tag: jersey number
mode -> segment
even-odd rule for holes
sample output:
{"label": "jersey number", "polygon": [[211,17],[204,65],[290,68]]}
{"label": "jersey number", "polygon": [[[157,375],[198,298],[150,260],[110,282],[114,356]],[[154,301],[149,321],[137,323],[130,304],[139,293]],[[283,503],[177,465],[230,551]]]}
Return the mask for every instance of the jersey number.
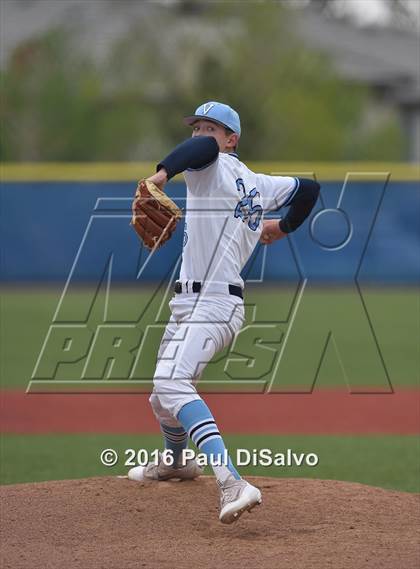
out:
{"label": "jersey number", "polygon": [[249,227],[252,231],[256,231],[260,223],[263,211],[261,206],[257,204],[253,205],[253,199],[260,196],[259,192],[254,187],[247,195],[243,179],[239,178],[236,181],[237,190],[242,193],[242,198],[235,207],[234,216],[236,218],[240,218],[244,223],[247,222]]}

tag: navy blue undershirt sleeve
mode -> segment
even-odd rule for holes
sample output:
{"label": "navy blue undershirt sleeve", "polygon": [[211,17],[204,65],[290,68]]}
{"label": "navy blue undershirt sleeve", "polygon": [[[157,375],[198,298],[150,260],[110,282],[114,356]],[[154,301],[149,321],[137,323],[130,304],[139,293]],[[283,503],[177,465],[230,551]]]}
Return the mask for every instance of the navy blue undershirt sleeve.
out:
{"label": "navy blue undershirt sleeve", "polygon": [[179,173],[183,172],[189,168],[194,169],[201,169],[209,165],[217,159],[219,152],[219,147],[217,142],[214,137],[202,136],[198,136],[189,139],[180,144],[165,158],[157,165],[157,172],[163,167],[166,171],[169,179]]}
{"label": "navy blue undershirt sleeve", "polygon": [[310,179],[298,178],[299,186],[288,205],[290,206],[286,216],[280,220],[279,225],[280,229],[285,233],[290,233],[296,230],[305,220],[311,212],[318,198],[320,191],[320,186],[318,182]]}

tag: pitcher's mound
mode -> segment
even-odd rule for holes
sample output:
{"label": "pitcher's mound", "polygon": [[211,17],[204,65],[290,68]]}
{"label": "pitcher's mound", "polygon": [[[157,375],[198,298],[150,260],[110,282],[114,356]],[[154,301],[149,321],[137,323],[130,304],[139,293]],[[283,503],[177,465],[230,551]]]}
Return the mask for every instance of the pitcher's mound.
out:
{"label": "pitcher's mound", "polygon": [[227,567],[231,569],[318,569],[339,568],[418,569],[420,562],[418,529],[420,524],[419,496],[352,483],[304,479],[248,478],[263,492],[263,504],[250,514],[245,513],[236,524],[225,526],[218,521],[218,490],[213,478],[204,477],[194,482],[162,482],[143,485],[123,479],[103,478],[2,486],[1,545],[2,568],[15,569],[77,569],[126,569],[133,568],[162,569],[211,569]]}

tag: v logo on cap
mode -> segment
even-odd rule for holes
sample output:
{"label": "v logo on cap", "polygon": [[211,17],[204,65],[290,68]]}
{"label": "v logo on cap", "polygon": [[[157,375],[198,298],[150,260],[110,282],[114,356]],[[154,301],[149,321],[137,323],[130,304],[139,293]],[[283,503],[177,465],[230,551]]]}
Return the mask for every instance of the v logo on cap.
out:
{"label": "v logo on cap", "polygon": [[203,105],[203,114],[205,115],[215,106],[214,103],[207,103]]}

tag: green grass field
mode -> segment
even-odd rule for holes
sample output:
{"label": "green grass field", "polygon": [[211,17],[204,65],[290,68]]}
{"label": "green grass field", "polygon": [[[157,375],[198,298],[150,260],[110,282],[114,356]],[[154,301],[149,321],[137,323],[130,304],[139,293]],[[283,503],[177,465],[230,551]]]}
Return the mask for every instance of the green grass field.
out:
{"label": "green grass field", "polygon": [[[367,288],[362,292],[367,315],[359,298],[349,289],[314,289],[304,294],[299,305],[294,302],[296,292],[289,288],[262,288],[254,285],[247,288],[247,324],[255,324],[239,338],[233,356],[237,360],[226,367],[226,351],[207,367],[204,379],[209,390],[215,380],[225,380],[224,389],[235,390],[240,379],[249,382],[250,390],[255,388],[255,381],[269,381],[282,346],[285,350],[273,383],[275,387],[286,388],[329,387],[387,387],[387,377],[381,365],[382,358],[394,389],[418,386],[419,358],[419,299],[415,289]],[[409,491],[419,491],[419,439],[411,436],[308,436],[231,435],[226,438],[231,448],[268,448],[281,452],[288,448],[298,452],[316,452],[320,463],[315,467],[243,467],[240,472],[268,476],[298,476],[346,480]],[[113,435],[3,435],[1,443],[1,482],[8,483],[121,474],[127,470],[121,463],[111,469],[101,466],[99,459],[100,450],[109,447],[117,450],[161,447],[160,437],[148,435],[131,436]],[[9,288],[1,290],[1,377],[3,389],[26,389],[61,295],[61,289]],[[137,290],[120,288],[112,292],[107,304],[107,323],[129,325],[133,346],[137,345],[148,324],[157,324],[142,356],[141,376],[151,377],[161,332],[169,313],[165,302],[158,320],[156,315],[164,297],[159,293],[151,300],[153,289],[143,288]],[[86,322],[89,335],[104,321],[104,294],[100,293],[93,304],[90,289],[80,289],[66,296],[59,313],[59,323],[65,326]],[[98,346],[92,358],[92,367],[100,379],[120,379],[132,361],[125,360],[109,368],[106,343]],[[58,365],[56,379],[80,378],[84,364],[83,360]],[[44,371],[53,368],[57,352],[52,351],[43,363]]]}
{"label": "green grass field", "polygon": [[[419,438],[414,436],[324,436],[302,435],[298,436],[268,435],[249,436],[241,435],[229,435],[224,438],[234,457],[237,448],[252,449],[270,448],[273,453],[279,452],[284,453],[289,449],[296,453],[316,453],[319,459],[318,466],[268,467],[241,466],[240,470],[243,475],[253,475],[283,477],[304,477],[353,481],[387,488],[413,492],[420,492],[419,463]],[[128,467],[124,467],[125,449],[144,449],[151,451],[162,446],[160,435],[97,435],[83,434],[78,435],[6,435],[2,437],[1,459],[2,457],[1,478],[3,484],[49,480],[126,474]],[[120,457],[119,463],[113,467],[104,467],[100,461],[100,452],[108,447],[117,451]]]}
{"label": "green grass field", "polygon": [[[241,333],[230,357],[236,360],[226,365],[227,349],[208,365],[202,380],[202,386],[211,389],[215,380],[225,382],[225,389],[233,390],[238,386],[249,385],[251,390],[260,390],[261,382],[272,380],[276,389],[308,389],[314,382],[316,387],[330,386],[359,388],[364,386],[388,388],[388,379],[395,388],[419,385],[419,298],[415,289],[367,289],[363,291],[365,310],[359,297],[348,289],[316,289],[304,293],[300,302],[296,302],[295,291],[289,288],[265,289],[254,285],[249,287],[246,296],[248,328]],[[109,366],[110,338],[104,334],[98,338],[91,353],[87,376],[96,380],[116,380],[127,379],[143,333],[149,323],[156,326],[148,331],[135,372],[135,378],[146,380],[152,376],[158,344],[169,312],[165,301],[160,316],[156,319],[163,297],[159,292],[151,302],[153,290],[142,288],[138,290],[119,288],[110,294],[107,304],[107,324],[115,324],[118,333],[130,346],[130,351],[113,366]],[[3,388],[26,389],[50,326],[61,294],[61,290],[23,289],[15,290],[2,289],[1,300],[1,375]],[[104,322],[105,298],[101,293],[95,299],[89,288],[66,294],[57,321],[61,326],[60,334],[64,337],[68,326],[86,325],[79,338],[82,352],[99,324]],[[56,342],[52,334],[41,361],[37,376],[64,380],[81,378],[86,359],[81,357],[75,362],[56,364],[64,354],[61,335]],[[273,377],[273,371],[283,348],[282,358]]]}

